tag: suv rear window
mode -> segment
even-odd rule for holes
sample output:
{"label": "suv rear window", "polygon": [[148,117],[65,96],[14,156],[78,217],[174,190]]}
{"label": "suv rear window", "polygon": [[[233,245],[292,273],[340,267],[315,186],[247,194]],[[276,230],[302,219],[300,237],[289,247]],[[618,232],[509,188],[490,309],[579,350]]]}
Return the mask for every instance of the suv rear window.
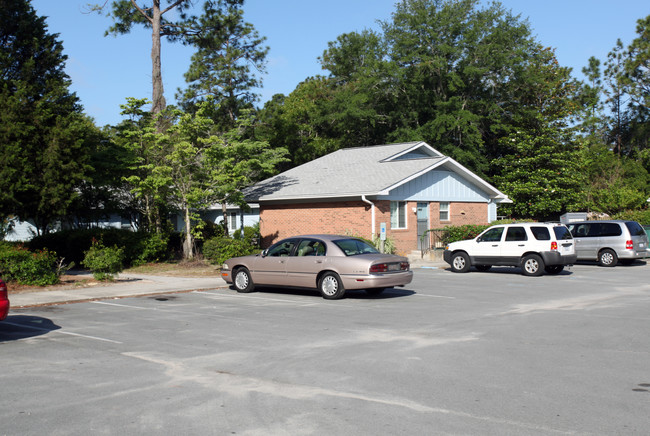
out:
{"label": "suv rear window", "polygon": [[531,226],[531,231],[536,240],[551,240],[550,233],[547,227],[537,227],[533,226],[532,228]]}
{"label": "suv rear window", "polygon": [[553,229],[557,240],[568,240],[573,239],[571,234],[567,227],[565,226],[554,226]]}
{"label": "suv rear window", "polygon": [[637,222],[633,221],[626,221],[625,224],[630,232],[631,236],[642,236],[645,234],[645,230]]}

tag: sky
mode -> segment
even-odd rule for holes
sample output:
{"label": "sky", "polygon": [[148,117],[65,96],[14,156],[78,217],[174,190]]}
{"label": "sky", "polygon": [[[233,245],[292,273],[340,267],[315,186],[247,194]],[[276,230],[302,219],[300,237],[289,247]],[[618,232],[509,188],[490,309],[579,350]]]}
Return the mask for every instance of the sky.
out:
{"label": "sky", "polygon": [[[48,33],[57,33],[67,56],[66,71],[72,82],[71,89],[80,99],[86,113],[93,118],[98,126],[115,125],[122,120],[120,105],[125,103],[127,97],[151,98],[151,33],[141,27],[135,27],[129,35],[104,36],[104,32],[111,24],[110,18],[87,11],[87,3],[100,3],[104,0],[31,0],[37,15],[47,17]],[[369,29],[380,30],[379,21],[390,20],[396,0],[244,0],[245,20],[253,25],[269,46],[267,74],[263,76],[263,87],[259,90],[261,106],[278,92],[288,96],[305,78],[326,73],[317,61],[329,43],[344,33]],[[644,0],[501,0],[502,5],[530,23],[533,33],[539,42],[555,49],[559,64],[572,68],[575,77],[582,78],[581,70],[592,55],[604,61],[619,37],[626,46],[635,38],[637,20],[650,15],[650,1]],[[184,73],[188,70],[193,48],[162,42],[162,71],[165,94],[168,104],[174,104],[177,88],[185,88]]]}

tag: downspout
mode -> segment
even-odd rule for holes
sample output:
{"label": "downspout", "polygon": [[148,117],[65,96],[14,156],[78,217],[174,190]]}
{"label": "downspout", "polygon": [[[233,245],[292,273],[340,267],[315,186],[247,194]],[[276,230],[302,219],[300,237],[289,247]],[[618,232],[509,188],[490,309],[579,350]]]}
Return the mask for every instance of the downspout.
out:
{"label": "downspout", "polygon": [[366,195],[361,195],[361,200],[371,206],[371,221],[372,219],[371,228],[371,234],[373,238],[375,234],[375,205],[364,196]]}

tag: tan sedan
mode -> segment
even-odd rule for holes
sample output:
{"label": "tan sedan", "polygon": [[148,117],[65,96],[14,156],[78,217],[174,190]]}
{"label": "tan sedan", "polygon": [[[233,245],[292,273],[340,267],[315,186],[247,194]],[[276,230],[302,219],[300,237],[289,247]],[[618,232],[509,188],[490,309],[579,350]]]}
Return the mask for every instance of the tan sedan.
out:
{"label": "tan sedan", "polygon": [[257,286],[294,287],[318,289],[325,299],[337,299],[344,296],[346,289],[362,289],[371,295],[378,295],[386,288],[405,285],[413,281],[408,258],[389,254],[383,254],[363,240],[347,236],[331,235],[306,235],[288,238],[277,242],[260,254],[233,258],[226,261],[222,268],[222,278],[239,292],[251,292]]}

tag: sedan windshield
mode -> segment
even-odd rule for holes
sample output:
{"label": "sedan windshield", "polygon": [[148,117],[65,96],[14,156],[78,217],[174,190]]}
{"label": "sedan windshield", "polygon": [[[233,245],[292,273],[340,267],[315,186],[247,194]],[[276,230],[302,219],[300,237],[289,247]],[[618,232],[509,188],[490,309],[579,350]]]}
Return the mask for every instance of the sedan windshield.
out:
{"label": "sedan windshield", "polygon": [[361,240],[357,239],[346,239],[342,240],[338,240],[333,242],[344,252],[346,256],[351,256],[363,254],[374,253],[380,253],[376,248]]}

